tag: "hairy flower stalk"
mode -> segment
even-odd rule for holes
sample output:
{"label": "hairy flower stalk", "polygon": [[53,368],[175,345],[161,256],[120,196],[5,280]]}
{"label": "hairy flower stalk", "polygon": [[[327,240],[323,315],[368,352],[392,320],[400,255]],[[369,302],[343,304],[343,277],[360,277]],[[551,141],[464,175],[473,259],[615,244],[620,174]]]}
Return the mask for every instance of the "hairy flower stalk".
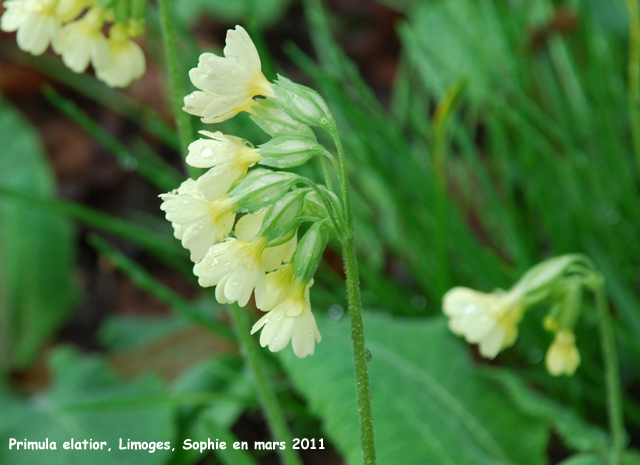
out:
{"label": "hairy flower stalk", "polygon": [[[131,38],[137,36],[143,31],[144,15],[146,0],[131,0],[120,2],[127,8],[104,8],[103,3],[96,0],[5,0],[3,5],[6,9],[0,20],[0,29],[6,32],[17,32],[17,43],[21,49],[35,55],[40,55],[51,45],[54,51],[60,54],[65,65],[77,73],[84,72],[91,63],[98,78],[112,87],[125,87],[145,73],[145,59],[141,49]],[[102,33],[106,22],[112,23],[108,38]]]}
{"label": "hairy flower stalk", "polygon": [[[216,286],[215,296],[219,303],[247,306],[253,296],[256,307],[265,314],[251,328],[251,335],[260,332],[259,343],[273,352],[281,351],[290,344],[295,355],[301,358],[313,355],[321,338],[311,304],[310,289],[324,250],[331,237],[338,239],[344,246],[356,362],[356,370],[365,463],[375,463],[373,428],[357,271],[345,160],[333,117],[323,99],[314,91],[280,76],[275,82],[269,82],[262,73],[260,58],[246,30],[238,26],[227,33],[223,56],[207,53],[201,55],[197,66],[188,74],[197,90],[184,97],[184,111],[200,117],[204,123],[217,123],[233,117],[242,111],[250,113],[252,120],[272,138],[268,142],[257,147],[246,140],[219,132],[201,131],[203,137],[190,143],[186,163],[190,166],[209,170],[196,179],[189,179],[175,191],[162,195],[162,209],[173,226],[175,235],[191,253],[195,273],[202,287]],[[328,158],[341,181],[340,193],[287,170],[305,163],[315,157]],[[338,153],[337,158],[317,141],[312,126],[326,130],[333,139]]]}

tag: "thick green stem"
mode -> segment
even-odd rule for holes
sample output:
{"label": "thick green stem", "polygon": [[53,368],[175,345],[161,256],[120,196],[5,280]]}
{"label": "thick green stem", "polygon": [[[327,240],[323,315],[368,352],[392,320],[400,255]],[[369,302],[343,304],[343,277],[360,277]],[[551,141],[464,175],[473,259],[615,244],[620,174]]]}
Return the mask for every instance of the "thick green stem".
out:
{"label": "thick green stem", "polygon": [[161,24],[162,34],[170,84],[172,106],[175,112],[176,121],[179,133],[180,145],[182,153],[186,158],[189,144],[193,141],[193,129],[191,117],[192,116],[182,110],[183,100],[185,93],[182,77],[182,71],[176,46],[176,30],[174,22],[174,15],[172,14],[170,0],[158,0],[161,16]]}
{"label": "thick green stem", "polygon": [[347,231],[347,236],[342,244],[346,276],[352,339],[353,344],[359,416],[360,422],[362,447],[365,465],[376,465],[373,416],[371,402],[371,396],[367,362],[363,320],[362,315],[363,311],[361,299],[358,266],[354,241],[354,227],[351,211],[347,164],[342,145],[335,129],[331,131],[338,153],[340,168],[339,175],[344,206],[344,214]]}
{"label": "thick green stem", "polygon": [[251,338],[247,312],[234,303],[230,307],[230,311],[245,360],[254,376],[256,387],[261,405],[266,413],[268,422],[273,436],[277,442],[285,442],[289,445],[283,450],[277,450],[285,465],[302,465],[302,461],[294,450],[290,448],[292,436],[285,420],[284,415],[274,391],[273,386],[265,370],[264,363],[260,349],[257,345],[255,340]]}
{"label": "thick green stem", "polygon": [[595,290],[600,319],[601,348],[603,353],[605,368],[605,379],[607,395],[607,406],[611,433],[612,447],[609,464],[613,465],[619,465],[621,461],[621,454],[624,448],[626,435],[624,427],[624,420],[622,406],[622,398],[618,365],[615,343],[604,284],[602,284]]}
{"label": "thick green stem", "polygon": [[358,406],[361,430],[361,440],[365,465],[376,465],[376,455],[374,439],[374,431],[369,378],[366,357],[366,351],[362,313],[362,307],[359,282],[358,267],[353,239],[349,239],[343,243],[343,251],[347,283],[352,340],[353,344],[358,401]]}

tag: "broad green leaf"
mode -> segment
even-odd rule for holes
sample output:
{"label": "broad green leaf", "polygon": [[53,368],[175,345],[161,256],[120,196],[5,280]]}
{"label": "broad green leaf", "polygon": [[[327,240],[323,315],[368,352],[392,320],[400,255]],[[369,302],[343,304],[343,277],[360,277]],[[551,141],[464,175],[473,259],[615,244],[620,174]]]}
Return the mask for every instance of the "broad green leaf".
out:
{"label": "broad green leaf", "polygon": [[[74,240],[72,228],[68,222],[43,208],[35,207],[26,201],[0,196],[0,362],[3,367],[23,366],[31,361],[41,345],[48,339],[64,320],[77,298],[77,294],[72,275],[74,262]],[[24,189],[36,195],[51,196],[55,191],[54,178],[36,132],[8,103],[0,99],[0,138],[2,142],[2,154],[0,158],[0,187]]]}
{"label": "broad green leaf", "polygon": [[[367,347],[373,355],[369,365],[372,394],[376,442],[379,463],[396,463],[401,456],[403,465],[444,464],[544,464],[548,432],[543,423],[512,408],[509,402],[477,374],[461,343],[451,335],[442,319],[404,320],[376,314],[365,314]],[[323,420],[326,434],[346,457],[346,463],[353,465],[362,464],[350,330],[347,319],[332,324],[318,314],[318,323],[323,339],[310,359],[297,359],[289,348],[281,352],[281,359],[298,389],[308,400],[311,410]]]}
{"label": "broad green leaf", "polygon": [[[0,448],[0,463],[8,465],[23,465],[27,463],[36,463],[40,465],[80,465],[90,463],[96,465],[151,465],[168,463],[172,456],[172,450],[119,450],[121,442],[126,448],[127,440],[145,442],[168,442],[171,448],[178,448],[173,423],[173,409],[161,401],[153,403],[155,398],[162,400],[165,390],[153,379],[142,379],[129,384],[122,383],[99,357],[82,357],[70,349],[64,348],[56,351],[52,356],[51,363],[54,374],[54,384],[46,395],[28,402],[0,398],[0,407],[3,413],[0,419],[0,441],[7,446]],[[9,450],[10,437],[19,440],[56,442],[56,450]],[[72,440],[77,441],[107,442],[101,450],[64,450],[64,443]]]}

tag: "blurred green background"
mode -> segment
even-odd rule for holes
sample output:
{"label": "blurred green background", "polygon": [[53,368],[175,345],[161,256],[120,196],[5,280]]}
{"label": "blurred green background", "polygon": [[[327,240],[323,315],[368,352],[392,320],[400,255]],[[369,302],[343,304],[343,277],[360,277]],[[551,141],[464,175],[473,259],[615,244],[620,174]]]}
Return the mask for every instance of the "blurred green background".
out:
{"label": "blurred green background", "polygon": [[[226,29],[242,23],[256,42],[269,80],[279,73],[319,90],[336,117],[349,161],[360,264],[379,464],[601,464],[607,441],[606,399],[596,311],[588,298],[576,333],[583,364],[572,378],[553,378],[545,372],[543,358],[552,336],[541,328],[545,307],[526,313],[516,345],[489,362],[449,332],[441,312],[441,297],[451,286],[464,285],[486,292],[510,286],[527,269],[547,257],[568,253],[587,253],[605,277],[614,318],[630,447],[640,447],[640,83],[638,46],[629,46],[630,32],[639,31],[636,1],[454,0],[250,1],[195,0],[175,2],[186,94],[192,90],[186,74],[203,50],[221,53]],[[0,34],[0,450],[1,464],[279,464],[276,452],[252,450],[253,442],[271,439],[254,391],[252,375],[242,361],[224,308],[216,303],[211,291],[198,288],[188,258],[160,213],[158,194],[174,188],[186,177],[170,110],[157,8],[151,3],[142,44],[148,59],[148,74],[124,92],[111,90],[88,74],[74,75],[53,55],[29,57],[17,48],[14,34]],[[306,464],[360,464],[361,460],[352,355],[338,243],[328,247],[312,290],[312,304],[323,339],[310,359],[297,360],[289,347],[277,354],[262,351],[294,437],[324,439],[324,449],[299,451]],[[249,442],[251,450],[188,451],[181,448],[185,438]],[[219,125],[220,130],[258,143],[267,139],[245,114]],[[118,441],[169,441],[176,451],[117,451]],[[62,443],[73,438],[108,442],[113,452],[62,451]],[[58,442],[58,451],[9,451],[9,439]],[[310,164],[303,173],[320,180],[321,168]],[[630,452],[626,463],[640,463],[639,455]],[[248,306],[252,322],[260,312]]]}

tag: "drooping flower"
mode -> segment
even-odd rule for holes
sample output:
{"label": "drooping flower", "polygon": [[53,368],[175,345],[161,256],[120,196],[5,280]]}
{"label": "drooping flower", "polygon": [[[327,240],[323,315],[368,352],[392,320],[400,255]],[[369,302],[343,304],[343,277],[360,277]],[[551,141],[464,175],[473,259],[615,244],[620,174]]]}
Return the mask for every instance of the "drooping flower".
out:
{"label": "drooping flower", "polygon": [[221,303],[231,303],[237,301],[240,306],[245,306],[254,290],[258,292],[263,292],[266,285],[265,276],[262,264],[262,253],[266,245],[266,238],[261,238],[255,241],[247,241],[229,238],[223,242],[212,246],[201,261],[194,266],[194,273],[199,279],[199,284],[204,287],[216,286],[216,299]]}
{"label": "drooping flower", "polygon": [[524,307],[521,301],[521,294],[514,292],[496,292],[487,294],[462,287],[456,287],[447,292],[444,297],[443,308],[444,313],[449,317],[449,328],[456,334],[464,336],[468,342],[479,344],[480,353],[486,358],[494,358],[503,349],[514,344],[518,334],[518,325],[524,314]]}
{"label": "drooping flower", "polygon": [[234,182],[246,175],[248,169],[262,159],[258,150],[247,144],[245,140],[237,137],[224,135],[220,132],[200,131],[210,139],[199,139],[189,144],[189,151],[186,161],[189,165],[199,168],[212,168],[198,179],[198,188],[207,199],[215,199],[226,193]]}
{"label": "drooping flower", "polygon": [[17,31],[17,43],[20,48],[35,55],[40,55],[46,50],[50,43],[56,44],[60,33],[61,22],[56,10],[58,0],[8,0],[3,4],[6,9],[0,22],[0,28],[7,33]]}
{"label": "drooping flower", "polygon": [[192,259],[195,263],[201,260],[212,245],[223,240],[232,230],[235,217],[232,199],[227,196],[211,201],[206,200],[196,187],[196,181],[188,179],[175,191],[160,195],[163,201],[160,208],[166,212],[166,218],[173,224],[175,237],[181,240],[184,247],[190,250]]}
{"label": "drooping flower", "polygon": [[237,301],[240,306],[245,306],[254,290],[259,300],[267,292],[265,272],[271,271],[279,266],[283,261],[289,261],[295,249],[295,237],[286,243],[275,247],[267,247],[267,238],[257,236],[264,213],[257,215],[245,215],[238,222],[235,229],[236,238],[229,238],[222,242],[212,246],[201,261],[194,266],[194,273],[199,279],[199,284],[204,287],[216,286],[216,299],[221,303],[231,303]]}
{"label": "drooping flower", "polygon": [[140,47],[128,36],[126,26],[120,23],[115,23],[110,29],[107,44],[107,60],[96,67],[96,76],[108,85],[112,87],[124,87],[128,85],[133,81],[141,77],[144,73],[146,68],[144,55]]}
{"label": "drooping flower", "polygon": [[272,97],[274,93],[270,84],[264,76],[261,70],[261,62],[255,46],[246,31],[240,26],[236,26],[236,30],[228,30],[226,38],[226,45],[224,49],[224,58],[211,53],[203,53],[200,57],[198,66],[189,71],[189,75],[192,82],[200,91],[195,91],[184,98],[184,110],[189,113],[201,117],[203,122],[208,123],[220,122],[231,118],[242,111],[248,111],[256,102],[252,99],[257,96]]}
{"label": "drooping flower", "polygon": [[[262,253],[262,267],[265,272],[269,272],[275,270],[280,267],[282,263],[286,263],[290,261],[296,249],[297,243],[297,236],[294,234],[290,240],[278,246],[269,246],[264,249]],[[235,237],[246,242],[259,239],[259,234],[265,214],[264,209],[257,213],[244,215],[237,223],[235,229]]]}
{"label": "drooping flower", "polygon": [[260,343],[262,347],[268,346],[272,352],[281,351],[291,341],[295,355],[301,358],[314,354],[315,344],[321,342],[321,337],[314,317],[311,311],[309,291],[312,283],[298,283],[293,274],[292,269],[288,264],[280,274],[272,273],[267,276],[268,293],[280,297],[287,296],[252,326],[251,335],[262,328],[260,336]]}
{"label": "drooping flower", "polygon": [[96,70],[106,66],[109,60],[109,49],[107,44],[107,40],[102,33],[102,27],[104,23],[104,10],[98,6],[94,6],[80,19],[67,24],[62,29],[60,34],[59,45],[56,47],[61,55],[62,59],[66,66],[76,73],[80,73],[86,70],[91,62]]}
{"label": "drooping flower", "polygon": [[573,332],[567,329],[556,332],[554,340],[546,353],[545,362],[547,370],[551,375],[556,376],[565,375],[570,376],[574,374],[581,361],[580,355],[575,343],[575,336]]}

